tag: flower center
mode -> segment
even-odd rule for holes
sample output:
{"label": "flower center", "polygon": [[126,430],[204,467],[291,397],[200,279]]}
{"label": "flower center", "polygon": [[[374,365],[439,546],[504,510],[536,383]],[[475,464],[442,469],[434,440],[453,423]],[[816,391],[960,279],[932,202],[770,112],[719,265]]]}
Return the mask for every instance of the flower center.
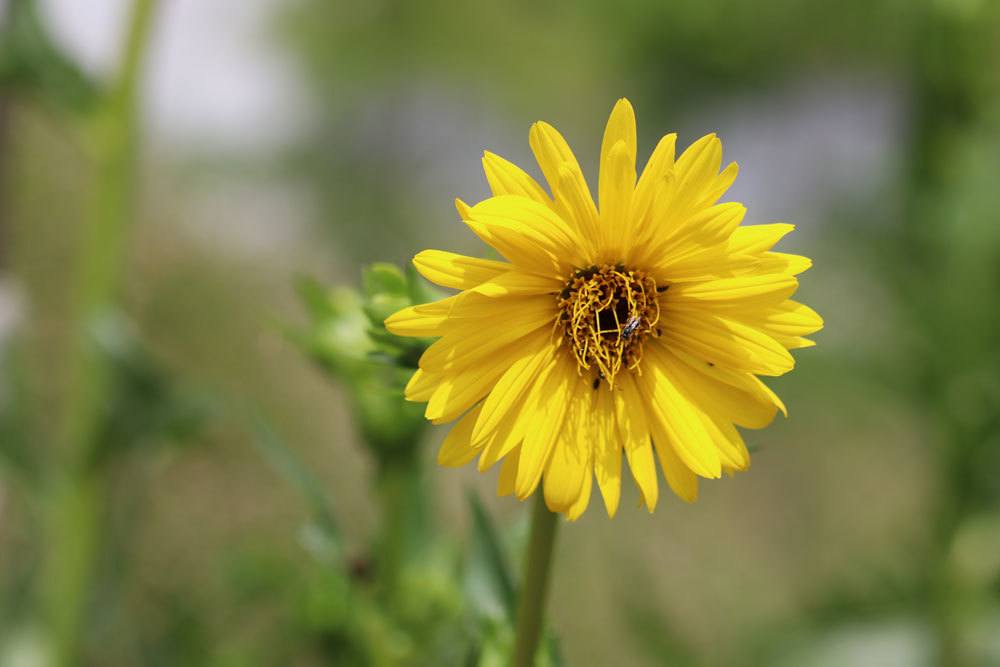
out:
{"label": "flower center", "polygon": [[605,264],[579,269],[573,274],[558,297],[560,314],[555,327],[561,328],[563,338],[576,359],[579,372],[589,371],[595,375],[594,388],[604,379],[613,387],[615,378],[622,369],[636,369],[641,361],[643,343],[649,335],[659,336],[659,330],[655,328],[660,316],[656,293],[666,291],[666,285],[658,288],[653,278],[643,271],[629,269],[621,264],[613,265]]}

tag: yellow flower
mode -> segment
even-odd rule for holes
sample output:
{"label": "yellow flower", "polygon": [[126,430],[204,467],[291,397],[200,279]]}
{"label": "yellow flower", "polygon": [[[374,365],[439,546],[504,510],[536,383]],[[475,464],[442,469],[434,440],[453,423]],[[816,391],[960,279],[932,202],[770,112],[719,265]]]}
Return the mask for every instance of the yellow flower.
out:
{"label": "yellow flower", "polygon": [[422,251],[413,260],[419,272],[434,283],[462,291],[437,302],[406,308],[385,320],[389,331],[402,336],[440,336],[426,351],[405,391],[408,400],[427,401],[426,417],[437,424],[460,419],[441,446],[438,462],[460,467],[478,456],[481,472],[500,461],[499,494],[528,498],[541,483],[548,508],[575,520],[587,509],[595,477],[610,517],[619,505],[623,451],[646,508],[655,509],[659,491],[654,459],[658,459],[669,487],[687,502],[697,498],[697,477],[713,478],[749,467],[750,457],[737,427],[764,428],[784,404],[757,376],[779,376],[794,368],[789,350],[814,344],[803,337],[822,328],[822,320],[811,308],[788,299],[799,285],[795,276],[811,267],[810,259],[771,250],[794,226],[787,224],[740,226],[746,209],[740,203],[716,203],[737,177],[735,162],[720,171],[722,147],[714,134],[699,139],[675,159],[675,133],[663,137],[637,180],[635,118],[630,102],[622,98],[611,112],[601,147],[597,208],[570,146],[552,126],[540,121],[531,128],[529,143],[552,192],[551,196],[524,171],[493,153],[484,153],[483,166],[494,196],[472,206],[455,202],[465,224],[507,261],[485,260],[437,250]]}

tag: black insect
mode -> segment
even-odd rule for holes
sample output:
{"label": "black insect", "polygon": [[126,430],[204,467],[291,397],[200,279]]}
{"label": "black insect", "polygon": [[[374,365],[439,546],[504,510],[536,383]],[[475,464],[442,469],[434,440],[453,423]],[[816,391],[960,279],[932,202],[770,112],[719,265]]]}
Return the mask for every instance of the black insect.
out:
{"label": "black insect", "polygon": [[633,315],[626,323],[622,331],[621,336],[622,340],[629,340],[641,324],[641,319],[637,316]]}

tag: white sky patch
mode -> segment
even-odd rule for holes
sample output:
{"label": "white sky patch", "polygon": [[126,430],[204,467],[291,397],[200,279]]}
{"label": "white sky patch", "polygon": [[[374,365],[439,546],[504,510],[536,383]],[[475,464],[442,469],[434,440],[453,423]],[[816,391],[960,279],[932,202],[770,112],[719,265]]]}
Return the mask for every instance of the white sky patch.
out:
{"label": "white sky patch", "polygon": [[[297,136],[306,120],[305,96],[292,64],[275,43],[274,19],[284,4],[279,0],[173,0],[158,4],[144,84],[146,123],[155,147],[176,152],[253,151],[285,145]],[[42,14],[55,39],[91,74],[105,80],[116,67],[121,38],[133,3],[128,0],[41,0]]]}

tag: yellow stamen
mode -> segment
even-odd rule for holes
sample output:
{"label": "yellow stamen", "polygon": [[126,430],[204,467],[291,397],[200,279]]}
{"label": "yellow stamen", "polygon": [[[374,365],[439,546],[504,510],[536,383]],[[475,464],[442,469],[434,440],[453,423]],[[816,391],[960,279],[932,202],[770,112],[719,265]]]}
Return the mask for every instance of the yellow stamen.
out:
{"label": "yellow stamen", "polygon": [[597,372],[596,387],[602,378],[613,388],[615,378],[623,368],[638,371],[644,341],[654,330],[660,316],[656,283],[651,276],[641,270],[631,270],[621,265],[604,264],[575,271],[558,297],[560,312],[556,327],[561,327],[563,336],[575,356],[580,374],[592,370]]}

